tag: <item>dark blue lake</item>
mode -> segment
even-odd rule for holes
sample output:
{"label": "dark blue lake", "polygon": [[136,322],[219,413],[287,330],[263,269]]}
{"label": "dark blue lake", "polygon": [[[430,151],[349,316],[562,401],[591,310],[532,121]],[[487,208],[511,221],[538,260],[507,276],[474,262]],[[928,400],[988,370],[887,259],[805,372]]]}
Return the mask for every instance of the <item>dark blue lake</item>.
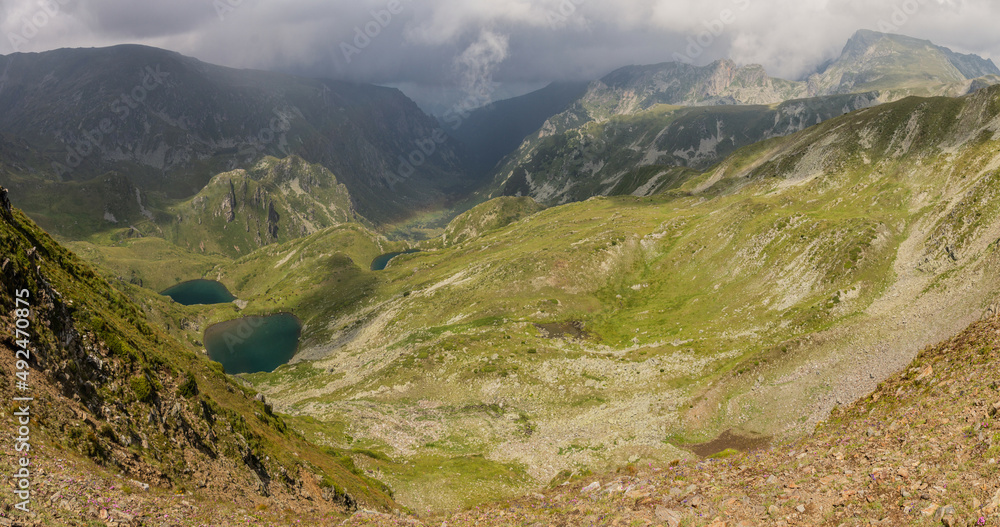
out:
{"label": "dark blue lake", "polygon": [[211,280],[199,279],[181,283],[167,289],[160,293],[171,298],[177,303],[188,306],[195,305],[220,304],[229,303],[236,299],[222,283]]}
{"label": "dark blue lake", "polygon": [[206,329],[204,339],[205,346],[210,358],[222,364],[228,374],[270,372],[292,359],[298,348],[302,325],[298,318],[291,314],[284,313],[275,315],[247,317],[213,325]]}
{"label": "dark blue lake", "polygon": [[418,249],[410,249],[410,250],[398,252],[394,252],[381,255],[375,258],[372,262],[370,268],[374,271],[380,271],[385,269],[391,259],[397,256],[405,254],[410,254],[420,252]]}

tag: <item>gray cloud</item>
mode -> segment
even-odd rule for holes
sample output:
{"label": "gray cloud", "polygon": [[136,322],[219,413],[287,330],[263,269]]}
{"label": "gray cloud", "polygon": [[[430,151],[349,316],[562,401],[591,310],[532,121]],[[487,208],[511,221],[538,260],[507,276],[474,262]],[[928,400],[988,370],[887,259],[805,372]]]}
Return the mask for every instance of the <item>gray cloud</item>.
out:
{"label": "gray cloud", "polygon": [[471,110],[488,103],[493,99],[495,88],[494,75],[497,69],[508,57],[509,49],[509,37],[489,30],[483,30],[480,34],[478,39],[457,56],[453,62],[453,67],[459,82],[459,87],[465,95],[464,100],[459,103],[462,110]]}
{"label": "gray cloud", "polygon": [[0,52],[38,51],[62,47],[88,47],[130,42],[163,47],[223,65],[276,70],[370,82],[483,89],[493,82],[529,85],[553,80],[593,79],[623,65],[668,61],[685,57],[698,65],[726,56],[742,63],[761,63],[775,76],[797,78],[836,54],[857,28],[880,29],[928,39],[959,51],[1000,58],[1000,7],[991,0],[704,0],[685,2],[667,0],[401,0],[173,0],[169,2],[137,2],[126,0],[7,0],[0,4]]}

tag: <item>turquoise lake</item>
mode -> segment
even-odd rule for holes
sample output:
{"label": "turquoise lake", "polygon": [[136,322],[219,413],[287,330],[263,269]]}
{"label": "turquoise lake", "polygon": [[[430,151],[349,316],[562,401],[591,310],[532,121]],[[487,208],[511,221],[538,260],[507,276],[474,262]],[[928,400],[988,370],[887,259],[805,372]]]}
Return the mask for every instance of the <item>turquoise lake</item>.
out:
{"label": "turquoise lake", "polygon": [[300,320],[292,314],[284,313],[268,316],[246,317],[214,325],[205,330],[204,343],[210,358],[222,364],[227,374],[270,372],[291,360],[297,351],[302,328]]}
{"label": "turquoise lake", "polygon": [[177,303],[188,306],[195,305],[222,304],[231,302],[237,298],[221,283],[213,280],[198,279],[181,283],[167,289],[160,293],[171,298]]}
{"label": "turquoise lake", "polygon": [[397,256],[405,254],[410,254],[420,252],[418,249],[410,249],[410,250],[398,252],[394,252],[381,255],[375,258],[372,262],[370,268],[374,271],[380,271],[385,269],[391,259]]}

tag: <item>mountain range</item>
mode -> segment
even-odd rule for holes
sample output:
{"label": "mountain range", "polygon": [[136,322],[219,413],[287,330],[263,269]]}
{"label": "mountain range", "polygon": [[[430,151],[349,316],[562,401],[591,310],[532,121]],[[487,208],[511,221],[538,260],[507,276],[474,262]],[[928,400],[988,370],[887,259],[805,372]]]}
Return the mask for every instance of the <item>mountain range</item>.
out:
{"label": "mountain range", "polygon": [[960,96],[1000,81],[1000,70],[990,60],[956,53],[924,40],[863,30],[851,37],[840,57],[801,83],[772,78],[758,65],[741,66],[723,59],[702,68],[678,62],[622,68],[591,84],[584,95],[563,112],[553,116],[498,166],[489,195],[526,195],[550,205],[601,195],[647,193],[668,188],[678,167],[709,168],[739,148],[770,138],[787,135],[848,112],[911,96]]}
{"label": "mountain range", "polygon": [[[76,237],[115,227],[115,221],[136,222],[147,216],[132,201],[148,211],[164,211],[175,201],[193,197],[217,174],[250,166],[263,155],[296,156],[329,169],[348,190],[354,211],[379,226],[413,219],[428,211],[445,210],[476,195],[530,195],[547,205],[607,194],[662,189],[672,166],[705,169],[744,145],[794,132],[845,112],[913,95],[960,95],[1000,81],[1000,72],[992,62],[908,37],[860,31],[847,43],[840,57],[801,83],[772,78],[759,65],[740,66],[726,59],[702,68],[680,63],[625,67],[589,84],[563,83],[471,112],[456,123],[438,123],[393,89],[214,66],[170,52],[138,46],[7,55],[0,60],[0,132],[20,145],[22,159],[32,158],[31,166],[9,171],[7,184],[47,229]],[[64,195],[67,202],[54,207],[49,196]]]}
{"label": "mountain range", "polygon": [[350,188],[356,209],[379,222],[395,221],[416,210],[443,203],[458,190],[471,184],[462,173],[461,153],[435,122],[396,89],[220,67],[160,49],[128,45],[101,49],[66,49],[34,54],[17,53],[0,57],[0,130],[25,141],[49,162],[24,181],[8,181],[9,187],[41,202],[52,192],[75,192],[72,183],[87,183],[110,172],[125,173],[133,186],[157,199],[188,198],[201,190],[215,174],[248,166],[264,155],[297,155],[331,170]]}
{"label": "mountain range", "polygon": [[[1000,213],[995,194],[1000,173],[1000,71],[991,61],[907,37],[860,30],[838,57],[801,82],[771,78],[762,67],[723,60],[701,67],[678,63],[624,67],[588,84],[564,83],[473,111],[461,123],[437,122],[394,89],[213,66],[163,50],[134,46],[0,56],[0,267],[0,328],[18,328],[29,320],[37,350],[21,364],[13,330],[0,334],[0,395],[16,397],[18,372],[29,371],[37,400],[33,434],[37,490],[42,524],[270,523],[421,524],[614,524],[716,525],[965,522],[1000,518],[996,378]],[[291,313],[303,325],[295,358],[274,370],[232,375],[207,356],[208,327]],[[236,301],[186,307],[157,292],[196,278],[217,281]],[[0,429],[7,444],[16,441],[11,425]]]}

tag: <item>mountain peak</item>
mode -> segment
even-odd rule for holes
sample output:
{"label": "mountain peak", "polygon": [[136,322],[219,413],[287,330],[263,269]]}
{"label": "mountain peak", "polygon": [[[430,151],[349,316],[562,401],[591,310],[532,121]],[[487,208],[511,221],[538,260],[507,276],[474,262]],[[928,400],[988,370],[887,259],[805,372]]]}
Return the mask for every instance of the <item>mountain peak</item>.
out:
{"label": "mountain peak", "polygon": [[905,60],[920,59],[919,65],[926,66],[927,61],[938,61],[942,59],[955,68],[964,80],[970,80],[989,75],[1000,75],[1000,70],[993,61],[974,54],[965,54],[957,53],[946,47],[937,45],[928,40],[897,34],[885,33],[861,28],[848,41],[839,60],[876,56],[898,56]]}
{"label": "mountain peak", "polygon": [[[20,137],[51,157],[46,167],[69,180],[83,182],[116,170],[126,174],[140,191],[164,192],[172,199],[192,198],[218,173],[250,165],[265,155],[287,157],[294,153],[337,174],[337,180],[350,188],[360,214],[378,221],[395,221],[467,183],[458,167],[462,154],[434,120],[396,89],[338,81],[328,81],[264,71],[217,66],[159,48],[129,44],[103,48],[66,48],[29,55],[17,54],[0,57],[5,80],[0,93],[0,132]],[[49,199],[43,192],[37,199]]]}
{"label": "mountain peak", "polygon": [[866,53],[879,46],[894,47],[901,49],[915,50],[938,49],[943,49],[928,40],[920,39],[904,35],[880,32],[861,28],[848,41],[841,56],[849,56]]}
{"label": "mountain peak", "polygon": [[1000,75],[1000,70],[992,61],[973,54],[960,54],[927,40],[901,35],[863,29],[856,32],[848,41],[839,57],[818,70],[817,74],[809,79],[811,95],[822,95],[892,89],[923,90],[932,93],[947,85],[968,85],[968,81],[994,75]]}
{"label": "mountain peak", "polygon": [[860,29],[848,40],[841,54],[845,55],[853,51],[867,49],[877,41],[889,36],[889,34],[865,29]]}

